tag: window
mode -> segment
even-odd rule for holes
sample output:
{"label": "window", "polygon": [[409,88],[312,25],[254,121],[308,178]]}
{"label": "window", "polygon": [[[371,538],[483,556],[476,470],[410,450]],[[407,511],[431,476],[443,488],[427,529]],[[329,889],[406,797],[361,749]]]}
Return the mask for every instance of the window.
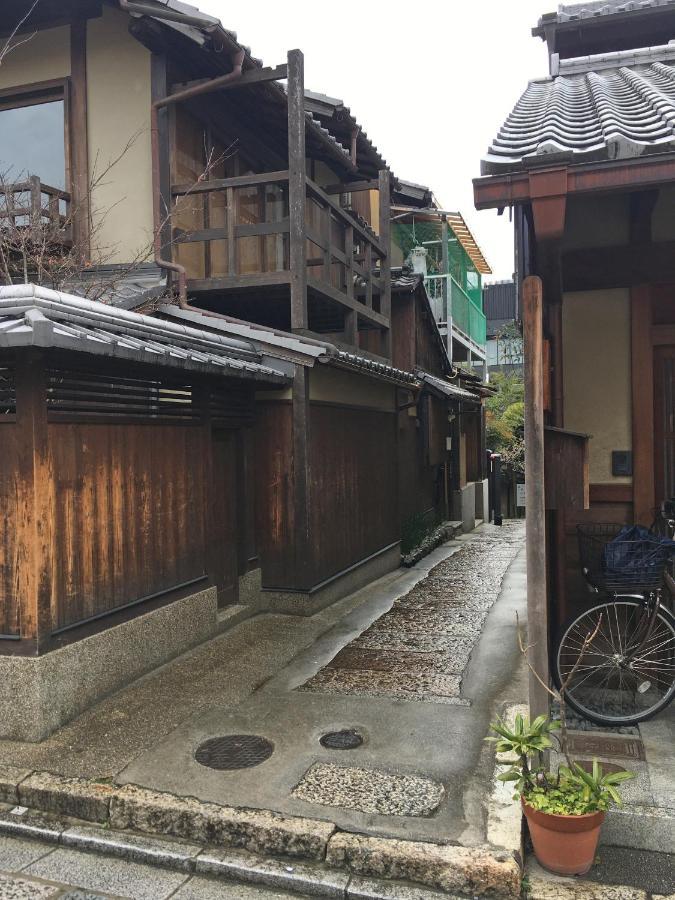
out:
{"label": "window", "polygon": [[44,184],[67,191],[65,126],[66,118],[64,91],[62,86],[44,91],[23,92],[12,97],[0,97],[0,181],[7,183],[23,182],[31,175],[38,176]]}

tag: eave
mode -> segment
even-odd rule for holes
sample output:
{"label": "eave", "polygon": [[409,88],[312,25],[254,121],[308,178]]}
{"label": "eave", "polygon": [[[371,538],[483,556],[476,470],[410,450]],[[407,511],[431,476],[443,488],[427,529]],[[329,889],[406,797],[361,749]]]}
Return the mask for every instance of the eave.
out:
{"label": "eave", "polygon": [[480,177],[473,180],[475,205],[478,210],[507,207],[525,203],[548,196],[555,196],[604,192],[637,190],[675,180],[675,153],[614,161],[602,161],[571,166],[558,165]]}

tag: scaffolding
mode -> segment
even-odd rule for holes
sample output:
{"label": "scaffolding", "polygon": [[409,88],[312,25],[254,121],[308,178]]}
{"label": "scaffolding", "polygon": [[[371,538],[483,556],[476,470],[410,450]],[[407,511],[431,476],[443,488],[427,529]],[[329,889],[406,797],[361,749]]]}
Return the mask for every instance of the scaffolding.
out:
{"label": "scaffolding", "polygon": [[[448,328],[449,351],[453,329],[465,337],[470,345],[478,350],[480,356],[484,356],[486,343],[486,319],[483,311],[482,290],[482,272],[489,272],[488,266],[460,216],[425,210],[418,213],[411,211],[394,220],[392,230],[393,241],[400,249],[404,259],[417,271],[424,272],[427,291],[439,326]],[[471,255],[467,250],[467,244],[472,251]]]}

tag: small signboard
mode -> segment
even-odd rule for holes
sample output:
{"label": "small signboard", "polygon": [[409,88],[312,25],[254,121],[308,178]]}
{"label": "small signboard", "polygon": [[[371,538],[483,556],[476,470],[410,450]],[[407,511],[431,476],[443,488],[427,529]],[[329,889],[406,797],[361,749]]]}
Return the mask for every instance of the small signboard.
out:
{"label": "small signboard", "polygon": [[526,504],[525,493],[525,483],[517,483],[516,486],[516,506],[521,508],[525,508]]}

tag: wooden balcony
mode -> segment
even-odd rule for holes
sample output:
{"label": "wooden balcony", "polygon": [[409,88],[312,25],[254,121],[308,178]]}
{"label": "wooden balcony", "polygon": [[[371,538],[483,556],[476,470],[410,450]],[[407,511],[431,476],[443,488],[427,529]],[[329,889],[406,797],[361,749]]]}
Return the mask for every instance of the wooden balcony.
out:
{"label": "wooden balcony", "polygon": [[294,329],[303,330],[302,313],[297,311],[297,295],[304,304],[305,328],[312,329],[312,316],[307,314],[308,298],[330,305],[343,317],[346,340],[357,345],[359,328],[379,329],[388,335],[390,312],[390,283],[387,251],[376,234],[308,177],[304,177],[304,197],[300,194],[300,203],[293,203],[289,170],[202,181],[195,185],[173,185],[172,236],[174,259],[188,269],[188,292],[224,295],[266,289],[291,298],[294,308],[290,316]]}
{"label": "wooden balcony", "polygon": [[71,195],[67,192],[43,183],[38,176],[32,176],[25,181],[0,186],[0,231],[5,231],[5,239],[11,252],[13,243],[19,245],[24,239],[43,244],[71,247],[72,240]]}

